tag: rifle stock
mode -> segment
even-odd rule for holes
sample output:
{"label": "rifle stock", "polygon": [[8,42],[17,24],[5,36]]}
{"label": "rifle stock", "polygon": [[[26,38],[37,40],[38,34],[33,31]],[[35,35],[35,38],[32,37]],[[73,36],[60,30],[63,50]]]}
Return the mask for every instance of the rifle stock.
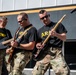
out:
{"label": "rifle stock", "polygon": [[2,42],[1,44],[3,45],[7,44],[15,39],[13,38]]}

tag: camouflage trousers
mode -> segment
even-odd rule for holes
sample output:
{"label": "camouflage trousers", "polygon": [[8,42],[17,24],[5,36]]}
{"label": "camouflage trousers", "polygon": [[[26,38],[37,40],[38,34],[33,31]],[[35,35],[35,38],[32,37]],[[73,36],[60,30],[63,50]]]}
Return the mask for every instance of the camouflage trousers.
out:
{"label": "camouflage trousers", "polygon": [[43,55],[44,56],[41,60],[37,61],[35,66],[32,72],[33,74],[34,75],[44,75],[44,74],[50,66],[51,66],[54,71],[56,75],[69,75],[70,73],[69,67],[68,67],[62,54],[61,49],[57,48],[51,48],[47,50],[46,51]]}
{"label": "camouflage trousers", "polygon": [[5,50],[0,50],[0,75],[1,75],[2,71],[2,67],[4,54],[5,54]]}
{"label": "camouflage trousers", "polygon": [[24,52],[19,52],[14,55],[12,61],[9,63],[7,63],[7,61],[9,57],[9,55],[6,55],[6,59],[5,57],[6,61],[6,64],[9,75],[22,75],[22,72],[26,65],[30,60],[32,56],[32,53],[31,52],[27,52],[23,51]]}

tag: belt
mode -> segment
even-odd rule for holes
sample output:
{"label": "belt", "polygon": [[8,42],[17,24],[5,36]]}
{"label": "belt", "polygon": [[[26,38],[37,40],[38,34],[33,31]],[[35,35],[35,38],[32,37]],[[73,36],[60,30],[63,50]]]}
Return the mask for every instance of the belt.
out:
{"label": "belt", "polygon": [[60,52],[61,54],[61,48],[57,48],[51,47],[50,50],[50,54],[53,56],[57,54],[57,56]]}

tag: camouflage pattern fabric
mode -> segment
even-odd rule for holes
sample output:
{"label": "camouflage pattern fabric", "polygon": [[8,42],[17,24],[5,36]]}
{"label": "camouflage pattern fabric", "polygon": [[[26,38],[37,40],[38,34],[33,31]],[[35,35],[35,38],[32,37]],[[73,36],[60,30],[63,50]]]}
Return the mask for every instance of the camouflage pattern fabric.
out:
{"label": "camouflage pattern fabric", "polygon": [[5,54],[5,50],[0,50],[0,75],[1,75],[2,71],[2,67],[4,54]]}
{"label": "camouflage pattern fabric", "polygon": [[[25,67],[26,65],[30,60],[32,56],[32,53],[31,52],[27,52],[23,51],[24,52],[19,52],[14,55],[13,60],[9,63],[5,65],[7,65],[7,69],[9,73],[9,75],[22,75],[22,71]],[[6,56],[6,59],[8,59],[8,56]]]}
{"label": "camouflage pattern fabric", "polygon": [[[69,68],[66,63],[62,54],[61,49],[57,48],[51,48],[49,49],[43,54],[44,58],[42,58],[39,62],[38,60],[32,72],[33,74],[34,75],[44,75],[44,74],[50,66],[51,66],[54,71],[56,75],[69,75],[70,71]],[[46,55],[46,53],[47,53],[47,54]]]}

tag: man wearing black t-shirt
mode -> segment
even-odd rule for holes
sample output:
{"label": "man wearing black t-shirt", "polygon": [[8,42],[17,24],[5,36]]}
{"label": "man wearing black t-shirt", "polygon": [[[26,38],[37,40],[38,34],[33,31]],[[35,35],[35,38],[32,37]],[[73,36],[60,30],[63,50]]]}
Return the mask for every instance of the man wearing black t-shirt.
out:
{"label": "man wearing black t-shirt", "polygon": [[[14,47],[14,52],[12,60],[11,58],[10,66],[7,66],[9,73],[9,75],[22,75],[22,71],[25,67],[26,65],[30,60],[32,56],[32,52],[34,48],[37,38],[37,31],[35,27],[33,27],[33,26],[30,22],[27,14],[23,12],[24,13],[20,13],[17,17],[18,22],[22,28],[20,29],[17,35],[17,38],[21,35],[23,34],[24,31],[26,31],[26,34],[23,35],[23,37],[18,40],[14,41],[11,42],[11,46]],[[7,49],[7,53],[11,52],[10,51],[10,49]],[[28,31],[25,30],[27,30],[28,28]]]}
{"label": "man wearing black t-shirt", "polygon": [[[62,44],[64,40],[65,42],[66,38],[66,35],[67,31],[63,25],[61,24],[60,23],[56,29],[55,31],[53,28],[56,24],[57,23],[55,23],[50,20],[50,16],[47,12],[46,10],[42,10],[39,12],[39,16],[40,20],[44,23],[44,26],[39,29],[38,32],[38,43],[36,45],[37,49],[40,50],[44,49],[42,54],[41,54],[37,60],[39,61],[37,61],[32,73],[34,74],[32,75],[44,75],[44,74],[50,66],[51,66],[54,71],[56,75],[69,75],[69,71],[70,71],[68,67],[62,54],[62,50],[61,52],[62,48]],[[44,42],[44,41],[49,34],[50,36],[48,40],[45,45],[43,44],[41,43]],[[35,56],[37,56],[36,53]]]}
{"label": "man wearing black t-shirt", "polygon": [[[5,16],[0,16],[0,41],[2,41],[0,43],[6,40],[11,39],[12,37],[11,34],[9,30],[5,28],[7,23],[7,18]],[[2,59],[4,58],[6,52],[6,47],[3,45],[0,44],[0,75],[7,75],[7,70],[6,70],[5,63],[4,62],[6,61]],[[2,67],[2,64],[3,64],[3,67]],[[1,72],[2,71],[2,72]],[[1,74],[2,73],[2,74]]]}

